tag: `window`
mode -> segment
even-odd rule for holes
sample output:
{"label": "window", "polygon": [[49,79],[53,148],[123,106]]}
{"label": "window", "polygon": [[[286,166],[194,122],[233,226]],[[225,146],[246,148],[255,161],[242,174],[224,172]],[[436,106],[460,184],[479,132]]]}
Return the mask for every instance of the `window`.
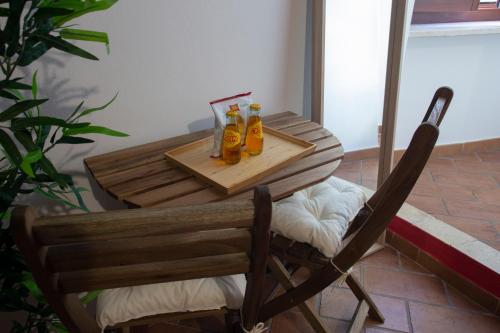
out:
{"label": "window", "polygon": [[437,23],[464,22],[483,21],[500,21],[500,0],[415,0],[415,7],[412,22],[414,24]]}

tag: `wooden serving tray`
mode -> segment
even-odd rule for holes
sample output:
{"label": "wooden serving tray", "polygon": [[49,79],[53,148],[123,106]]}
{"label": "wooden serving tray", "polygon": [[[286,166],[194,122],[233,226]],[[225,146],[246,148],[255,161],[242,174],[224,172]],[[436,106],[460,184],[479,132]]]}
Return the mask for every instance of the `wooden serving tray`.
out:
{"label": "wooden serving tray", "polygon": [[309,154],[315,150],[316,145],[276,130],[263,126],[264,136],[264,148],[262,154],[255,156],[251,156],[243,150],[241,160],[238,164],[229,165],[220,159],[210,157],[213,148],[214,136],[213,136],[178,147],[165,153],[166,158],[170,161],[227,194],[232,194],[256,183],[260,179]]}

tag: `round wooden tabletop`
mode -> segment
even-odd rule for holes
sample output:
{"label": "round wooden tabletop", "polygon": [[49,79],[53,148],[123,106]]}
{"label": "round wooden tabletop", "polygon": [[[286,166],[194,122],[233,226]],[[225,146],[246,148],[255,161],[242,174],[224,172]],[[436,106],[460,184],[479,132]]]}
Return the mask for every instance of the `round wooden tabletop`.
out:
{"label": "round wooden tabletop", "polygon": [[262,179],[250,187],[230,196],[223,193],[185,171],[171,164],[165,159],[164,152],[178,146],[207,137],[212,134],[214,130],[207,130],[184,135],[96,156],[85,159],[85,164],[101,188],[114,197],[132,207],[166,207],[184,205],[198,204],[229,199],[253,198],[253,186],[260,184],[265,184],[269,186],[273,201],[278,200],[290,195],[299,190],[322,181],[331,176],[340,163],[344,155],[342,146],[336,137],[330,132],[318,124],[305,119],[291,112],[286,112],[263,117],[264,124],[269,127],[280,130],[304,140],[316,143],[316,149],[314,153],[292,163],[272,174]]}

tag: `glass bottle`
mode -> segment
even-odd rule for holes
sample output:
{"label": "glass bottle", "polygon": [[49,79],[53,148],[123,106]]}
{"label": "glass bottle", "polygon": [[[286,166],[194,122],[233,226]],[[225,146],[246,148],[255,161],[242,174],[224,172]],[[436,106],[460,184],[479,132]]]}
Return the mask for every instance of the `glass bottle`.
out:
{"label": "glass bottle", "polygon": [[241,159],[241,137],[240,132],[238,126],[238,112],[234,110],[231,110],[226,113],[226,125],[223,133],[222,148],[222,159],[228,164],[234,164],[238,163]]}
{"label": "glass bottle", "polygon": [[239,131],[241,137],[244,138],[244,136],[245,126],[244,121],[240,113],[240,110],[238,104],[233,104],[235,105],[230,105],[230,111],[236,111],[237,113],[237,123]]}
{"label": "glass bottle", "polygon": [[250,111],[247,123],[247,132],[245,143],[247,148],[247,152],[251,155],[257,155],[261,153],[263,149],[263,134],[262,123],[260,114],[261,108],[261,104],[250,104]]}

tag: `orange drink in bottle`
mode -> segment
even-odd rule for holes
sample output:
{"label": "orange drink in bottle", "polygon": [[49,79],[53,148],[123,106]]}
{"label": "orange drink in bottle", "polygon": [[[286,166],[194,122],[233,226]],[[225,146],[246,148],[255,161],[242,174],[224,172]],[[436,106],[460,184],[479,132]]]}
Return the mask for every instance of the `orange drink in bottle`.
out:
{"label": "orange drink in bottle", "polygon": [[230,105],[230,111],[236,111],[237,113],[237,123],[239,132],[242,138],[243,136],[244,138],[245,125],[244,121],[241,115],[240,114],[240,110],[238,104],[233,104],[235,105]]}
{"label": "orange drink in bottle", "polygon": [[228,164],[234,164],[238,163],[241,159],[241,135],[238,126],[238,112],[234,110],[231,110],[226,113],[226,126],[223,133],[222,148],[222,159]]}
{"label": "orange drink in bottle", "polygon": [[257,155],[261,153],[263,149],[263,133],[261,115],[260,117],[261,105],[259,104],[250,104],[250,112],[247,123],[246,139],[245,142],[247,148],[247,152],[251,155]]}

